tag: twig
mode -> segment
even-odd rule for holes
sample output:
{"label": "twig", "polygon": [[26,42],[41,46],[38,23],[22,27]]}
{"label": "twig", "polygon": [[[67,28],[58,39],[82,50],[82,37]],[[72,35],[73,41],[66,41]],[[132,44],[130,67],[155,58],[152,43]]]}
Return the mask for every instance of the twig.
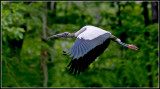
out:
{"label": "twig", "polygon": [[17,86],[19,86],[19,85],[15,79],[13,78],[12,73],[9,68],[6,60],[5,59],[6,69],[7,67],[9,77],[14,81]]}

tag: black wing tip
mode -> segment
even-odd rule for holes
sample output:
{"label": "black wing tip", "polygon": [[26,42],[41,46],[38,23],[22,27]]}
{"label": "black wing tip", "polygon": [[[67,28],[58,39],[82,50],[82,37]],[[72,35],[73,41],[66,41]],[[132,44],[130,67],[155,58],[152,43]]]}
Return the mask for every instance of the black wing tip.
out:
{"label": "black wing tip", "polygon": [[74,76],[78,74],[79,75],[82,71],[81,72],[82,67],[81,69],[82,66],[79,64],[79,60],[75,59],[72,59],[68,65],[67,67],[69,67],[68,72],[69,70],[69,73],[74,75]]}

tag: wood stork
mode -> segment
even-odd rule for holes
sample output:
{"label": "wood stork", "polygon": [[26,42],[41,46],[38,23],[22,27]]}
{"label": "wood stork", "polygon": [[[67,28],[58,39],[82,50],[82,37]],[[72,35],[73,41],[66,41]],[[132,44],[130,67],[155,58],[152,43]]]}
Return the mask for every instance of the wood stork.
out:
{"label": "wood stork", "polygon": [[109,32],[97,27],[89,25],[82,27],[80,30],[75,33],[64,32],[64,33],[59,34],[48,37],[47,39],[61,37],[77,37],[75,42],[71,48],[67,53],[72,59],[68,65],[67,67],[70,67],[69,71],[72,73],[74,72],[74,76],[76,73],[80,74],[80,72],[83,72],[98,56],[104,52],[104,51],[108,46],[110,42],[110,40],[112,40],[124,46],[134,50],[137,50],[138,48],[132,44],[128,44],[121,42],[121,40],[116,37]]}

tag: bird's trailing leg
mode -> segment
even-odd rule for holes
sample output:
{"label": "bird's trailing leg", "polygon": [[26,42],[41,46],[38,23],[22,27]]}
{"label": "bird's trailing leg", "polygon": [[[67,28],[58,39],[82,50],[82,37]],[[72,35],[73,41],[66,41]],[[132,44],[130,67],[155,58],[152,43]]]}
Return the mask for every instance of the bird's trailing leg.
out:
{"label": "bird's trailing leg", "polygon": [[75,37],[75,34],[73,33],[65,32],[63,33],[58,34],[48,37],[47,39],[55,38],[62,37]]}
{"label": "bird's trailing leg", "polygon": [[121,42],[122,41],[114,36],[109,37],[114,41],[126,47],[134,50],[138,50],[138,46],[137,48],[136,46],[132,44],[128,44]]}
{"label": "bird's trailing leg", "polygon": [[116,42],[126,47],[134,50],[138,50],[138,46],[137,48],[136,46],[132,44],[127,44],[120,41],[122,40],[118,39],[115,39]]}

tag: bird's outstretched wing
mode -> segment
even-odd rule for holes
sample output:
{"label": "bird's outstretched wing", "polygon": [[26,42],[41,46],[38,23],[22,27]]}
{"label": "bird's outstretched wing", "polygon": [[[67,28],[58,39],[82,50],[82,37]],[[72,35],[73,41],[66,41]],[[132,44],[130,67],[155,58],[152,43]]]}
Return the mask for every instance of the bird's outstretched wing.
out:
{"label": "bird's outstretched wing", "polygon": [[86,38],[80,37],[82,38],[78,37],[77,38],[74,44],[70,50],[69,49],[68,55],[71,55],[69,56],[74,58],[72,59],[79,59],[79,58],[84,56],[86,54],[91,50],[97,46],[101,44],[107,39],[111,36],[110,35],[109,33],[105,33],[105,34],[99,36],[94,39],[90,40]]}
{"label": "bird's outstretched wing", "polygon": [[79,73],[88,67],[89,64],[90,66],[90,62],[91,63],[106,49],[110,42],[110,38],[109,40],[110,35],[109,33],[105,33],[105,34],[99,36],[94,39],[90,40],[89,40],[82,38],[77,37],[77,38],[74,44],[70,50],[69,51],[68,56],[69,54],[71,58],[73,55],[73,58],[69,64],[68,66],[70,66],[70,69],[69,69],[72,73],[74,70],[74,74],[76,74],[78,69],[78,74]]}

